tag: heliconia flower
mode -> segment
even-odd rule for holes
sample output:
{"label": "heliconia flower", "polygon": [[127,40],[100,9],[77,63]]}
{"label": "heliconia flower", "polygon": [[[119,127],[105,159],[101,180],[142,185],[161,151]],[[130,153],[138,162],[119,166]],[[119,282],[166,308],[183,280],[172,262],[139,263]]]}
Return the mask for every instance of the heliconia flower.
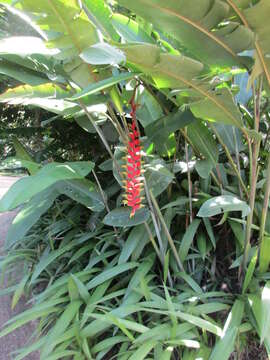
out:
{"label": "heliconia flower", "polygon": [[134,99],[130,100],[131,108],[131,113],[132,121],[130,125],[129,140],[127,146],[126,166],[125,164],[126,172],[125,171],[126,180],[124,181],[125,187],[124,204],[131,207],[131,212],[130,217],[134,216],[136,211],[142,207],[142,200],[141,193],[143,184],[141,182],[142,167],[141,150],[141,145],[139,136],[139,132],[137,128],[136,117],[136,104],[134,103]]}

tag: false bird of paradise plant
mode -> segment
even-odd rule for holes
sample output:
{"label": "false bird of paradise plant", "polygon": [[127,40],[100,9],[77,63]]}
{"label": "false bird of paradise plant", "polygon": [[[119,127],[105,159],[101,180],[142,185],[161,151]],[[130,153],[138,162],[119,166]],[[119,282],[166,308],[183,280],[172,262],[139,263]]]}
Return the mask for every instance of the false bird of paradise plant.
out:
{"label": "false bird of paradise plant", "polygon": [[131,111],[130,113],[131,117],[131,124],[129,124],[129,128],[128,141],[126,150],[127,154],[125,158],[126,161],[124,174],[125,178],[123,182],[125,191],[123,203],[131,208],[130,217],[133,217],[138,209],[142,208],[142,197],[141,195],[143,186],[142,177],[142,161],[140,135],[137,123],[136,115],[136,111],[138,106],[135,102],[136,89],[135,87],[134,93],[130,101]]}

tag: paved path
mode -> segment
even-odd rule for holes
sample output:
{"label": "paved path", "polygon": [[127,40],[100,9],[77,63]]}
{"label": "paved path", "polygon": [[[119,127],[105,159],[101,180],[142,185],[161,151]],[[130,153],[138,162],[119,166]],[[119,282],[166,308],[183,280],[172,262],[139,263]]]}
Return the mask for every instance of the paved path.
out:
{"label": "paved path", "polygon": [[[11,353],[22,347],[24,347],[27,343],[34,330],[34,324],[30,323],[18,329],[12,333],[0,339],[0,360],[11,360],[12,358]],[[0,328],[2,328],[6,321],[15,315],[25,310],[26,308],[25,300],[23,299],[19,302],[14,310],[11,310],[11,296],[8,295],[0,297]],[[13,212],[0,213],[0,255],[2,250],[2,249],[8,229],[13,219],[16,215],[16,211],[11,211]],[[13,177],[0,176],[0,199],[8,189],[19,178]],[[39,360],[39,356],[36,354],[30,354],[24,359],[29,360]],[[3,287],[8,286],[5,282]]]}

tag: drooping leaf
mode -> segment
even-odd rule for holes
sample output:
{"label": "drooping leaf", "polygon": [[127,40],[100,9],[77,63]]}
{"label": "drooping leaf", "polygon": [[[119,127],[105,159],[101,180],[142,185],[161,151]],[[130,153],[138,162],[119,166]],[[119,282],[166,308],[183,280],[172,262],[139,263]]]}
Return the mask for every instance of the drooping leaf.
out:
{"label": "drooping leaf", "polygon": [[[156,86],[160,89],[169,88],[179,90],[184,94],[192,95],[197,100],[190,103],[191,110],[196,117],[211,121],[234,125],[238,127],[242,127],[242,117],[234,101],[231,93],[228,88],[219,88],[214,91],[212,86],[208,82],[197,79],[203,69],[203,64],[185,56],[162,53],[158,47],[148,44],[132,44],[119,47],[125,52],[128,62],[136,67],[136,69],[152,77]],[[140,57],[143,52],[145,57]]]}
{"label": "drooping leaf", "polygon": [[141,27],[139,23],[121,14],[114,14],[112,17],[112,24],[116,30],[121,36],[123,38],[130,43],[133,42],[139,42],[154,43],[154,41],[145,30]]}
{"label": "drooping leaf", "polygon": [[209,217],[217,215],[225,212],[234,211],[241,211],[242,213],[242,217],[243,217],[247,216],[250,211],[249,207],[245,202],[241,200],[236,197],[229,195],[225,195],[221,196],[213,197],[205,202],[204,203],[201,207],[197,215],[197,216],[202,217]]}
{"label": "drooping leaf", "polygon": [[95,65],[101,65],[108,64],[113,65],[120,64],[124,64],[126,60],[126,58],[123,52],[115,47],[105,43],[100,43],[93,45],[90,47],[85,49],[80,55],[81,58],[87,63]]}
{"label": "drooping leaf", "polygon": [[103,222],[107,225],[119,227],[128,227],[138,225],[142,223],[147,221],[150,215],[149,210],[146,208],[139,209],[135,214],[134,217],[130,217],[131,211],[131,210],[125,207],[115,209],[111,211],[107,214],[103,220]]}
{"label": "drooping leaf", "polygon": [[[141,0],[134,2],[127,0],[117,0],[120,4],[126,7],[156,26],[170,34],[178,40],[196,56],[212,66],[230,66],[241,63],[243,59],[239,58],[237,54],[251,47],[254,41],[254,35],[250,30],[238,23],[228,22],[222,28],[211,31],[228,17],[230,8],[225,2],[205,0],[191,0],[187,3],[185,0],[165,2],[161,0]],[[241,41],[237,40],[241,37]]]}
{"label": "drooping leaf", "polygon": [[57,163],[51,163],[46,165],[33,176],[25,177],[16,182],[3,197],[0,202],[0,211],[6,211],[12,209],[25,202],[31,198],[38,193],[44,190],[56,182],[60,180],[82,179],[91,171],[94,166],[93,162],[72,162],[63,164]]}

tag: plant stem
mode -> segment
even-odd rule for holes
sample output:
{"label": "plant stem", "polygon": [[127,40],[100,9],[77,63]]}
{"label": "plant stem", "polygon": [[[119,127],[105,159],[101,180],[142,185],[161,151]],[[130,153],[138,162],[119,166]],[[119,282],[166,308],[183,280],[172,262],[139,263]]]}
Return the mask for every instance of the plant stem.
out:
{"label": "plant stem", "polygon": [[243,190],[244,191],[247,198],[249,196],[247,188],[244,183],[239,170],[233,160],[229,150],[228,148],[215,128],[213,124],[209,123],[209,125],[214,133],[217,139],[223,148],[225,152],[229,162],[231,165],[233,170],[236,175]]}
{"label": "plant stem", "polygon": [[121,177],[121,171],[120,167],[115,158],[107,141],[101,129],[100,128],[96,123],[89,112],[88,112],[87,108],[82,101],[79,100],[79,103],[81,107],[84,111],[87,117],[88,118],[98,134],[103,143],[105,147],[112,159],[119,174]]}
{"label": "plant stem", "polygon": [[[190,223],[191,225],[193,219],[192,212],[193,214],[192,203],[192,187],[191,176],[189,166],[188,146],[188,144],[186,138],[185,139],[185,154],[187,169],[188,187],[189,205],[189,214]],[[185,128],[185,134],[187,134],[187,128]]]}
{"label": "plant stem", "polygon": [[[258,174],[258,159],[260,147],[260,143],[261,141],[255,138],[253,141],[252,152],[250,161],[252,162],[251,172],[250,195],[249,200],[250,212],[247,217],[246,232],[243,260],[242,265],[240,269],[240,277],[245,270],[246,272],[249,250],[250,250],[251,228],[252,226],[254,209],[256,193],[256,189]],[[259,82],[258,91],[256,91],[255,83],[253,86],[254,108],[254,129],[257,133],[259,131],[260,115],[260,104],[262,88],[262,77],[260,77]]]}
{"label": "plant stem", "polygon": [[[270,153],[268,156],[267,175],[265,188],[264,201],[261,216],[261,217],[259,236],[260,254],[261,254],[263,240],[264,236],[266,220],[268,211],[269,200],[270,192]],[[259,265],[260,272],[262,272],[261,265],[261,261]]]}
{"label": "plant stem", "polygon": [[162,214],[160,210],[157,202],[151,190],[149,190],[150,197],[153,204],[158,215],[160,221],[162,225],[166,236],[171,247],[178,266],[181,271],[185,272],[185,270],[179,256],[173,240],[171,236],[165,221]]}

